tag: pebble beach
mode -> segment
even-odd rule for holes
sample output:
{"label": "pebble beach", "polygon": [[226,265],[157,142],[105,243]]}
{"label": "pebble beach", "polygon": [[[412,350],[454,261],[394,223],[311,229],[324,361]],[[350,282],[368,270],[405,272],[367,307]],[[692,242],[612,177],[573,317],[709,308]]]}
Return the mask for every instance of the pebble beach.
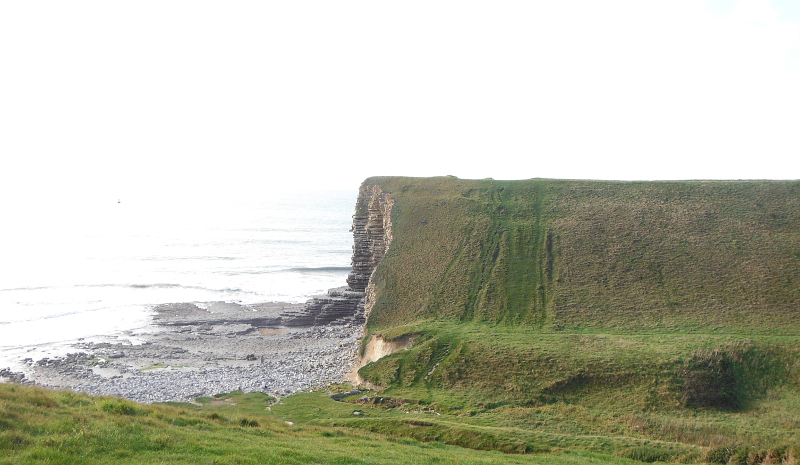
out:
{"label": "pebble beach", "polygon": [[154,307],[153,324],[148,331],[99,342],[80,341],[72,345],[73,351],[62,357],[24,360],[25,369],[20,372],[0,371],[0,380],[28,383],[56,389],[66,389],[98,395],[111,395],[145,403],[174,401],[190,402],[199,397],[240,390],[245,392],[258,391],[279,397],[340,381],[352,370],[363,328],[356,324],[303,327],[280,327],[280,314],[303,308],[303,304],[279,303],[241,304],[225,302],[194,303],[165,304]]}

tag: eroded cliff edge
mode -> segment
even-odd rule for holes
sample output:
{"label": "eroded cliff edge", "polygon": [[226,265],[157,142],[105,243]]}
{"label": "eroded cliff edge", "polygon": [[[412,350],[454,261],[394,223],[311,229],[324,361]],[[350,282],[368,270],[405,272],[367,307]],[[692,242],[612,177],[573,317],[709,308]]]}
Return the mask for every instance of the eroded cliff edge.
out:
{"label": "eroded cliff edge", "polygon": [[357,200],[352,229],[354,240],[352,262],[352,270],[347,279],[347,286],[329,290],[327,296],[312,298],[303,310],[284,313],[281,324],[288,326],[305,326],[351,324],[364,324],[375,302],[375,287],[372,278],[378,265],[385,255],[393,238],[391,219],[393,200],[389,193],[383,191],[379,185],[365,181],[360,188]]}

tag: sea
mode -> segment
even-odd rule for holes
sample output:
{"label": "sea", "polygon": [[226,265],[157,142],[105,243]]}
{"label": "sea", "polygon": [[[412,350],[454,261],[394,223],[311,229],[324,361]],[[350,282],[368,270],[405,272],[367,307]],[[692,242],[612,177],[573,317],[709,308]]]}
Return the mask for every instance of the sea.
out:
{"label": "sea", "polygon": [[136,344],[136,335],[151,330],[152,307],[162,303],[227,301],[245,304],[263,302],[303,302],[334,287],[343,286],[350,269],[353,239],[351,229],[357,191],[272,193],[258,198],[198,199],[120,198],[67,202],[57,199],[32,205],[4,206],[0,251],[0,368],[21,369],[20,359],[63,356],[77,340],[96,341],[127,337]]}

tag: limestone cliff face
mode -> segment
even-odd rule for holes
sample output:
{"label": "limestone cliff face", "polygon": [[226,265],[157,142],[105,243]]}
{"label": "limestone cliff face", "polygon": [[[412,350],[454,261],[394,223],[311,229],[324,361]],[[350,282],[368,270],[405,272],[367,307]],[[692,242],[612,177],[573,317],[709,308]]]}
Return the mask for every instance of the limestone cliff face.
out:
{"label": "limestone cliff face", "polygon": [[354,250],[352,262],[353,271],[349,275],[347,282],[351,289],[366,293],[360,309],[364,319],[368,317],[375,300],[375,288],[372,277],[376,268],[385,255],[393,238],[391,218],[393,199],[377,185],[365,185],[361,186],[357,203],[356,212],[353,218]]}
{"label": "limestone cliff face", "polygon": [[326,297],[316,297],[307,302],[306,308],[300,311],[285,313],[282,317],[282,324],[289,326],[303,326],[352,323],[364,324],[375,301],[375,289],[371,279],[375,270],[387,251],[392,240],[391,212],[393,199],[377,185],[364,183],[360,188],[352,228],[354,239],[352,262],[352,270],[347,279],[347,287],[331,289]]}

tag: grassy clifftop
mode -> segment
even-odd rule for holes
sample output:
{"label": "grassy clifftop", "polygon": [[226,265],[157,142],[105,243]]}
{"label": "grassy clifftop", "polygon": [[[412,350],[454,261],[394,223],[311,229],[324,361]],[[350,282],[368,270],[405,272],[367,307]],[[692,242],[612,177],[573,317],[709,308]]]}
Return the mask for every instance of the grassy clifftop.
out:
{"label": "grassy clifftop", "polygon": [[368,332],[388,339],[416,335],[413,346],[367,365],[358,372],[367,380],[382,386],[382,395],[417,402],[477,424],[505,425],[579,438],[606,438],[612,446],[622,436],[704,448],[728,459],[737,447],[775,447],[799,442],[800,403],[800,182],[745,181],[625,182],[545,180],[509,181],[395,177],[367,179],[365,186],[377,185],[393,198],[392,216],[393,242],[373,278],[377,297],[368,321]]}
{"label": "grassy clifftop", "polygon": [[523,325],[545,330],[584,330],[751,331],[773,334],[798,334],[800,319],[800,182],[614,182],[539,180],[516,181],[472,180],[445,178],[370,178],[365,183],[378,185],[395,199],[392,217],[395,238],[375,277],[379,298],[368,324],[375,331],[424,319],[442,319]]}

